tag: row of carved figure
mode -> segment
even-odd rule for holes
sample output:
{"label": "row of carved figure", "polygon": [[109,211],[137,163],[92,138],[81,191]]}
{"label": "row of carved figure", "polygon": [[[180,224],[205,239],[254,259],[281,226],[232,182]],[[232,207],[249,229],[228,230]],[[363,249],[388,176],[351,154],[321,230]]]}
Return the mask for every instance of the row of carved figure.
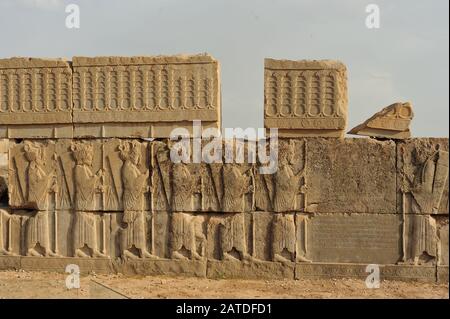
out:
{"label": "row of carved figure", "polygon": [[[243,213],[208,216],[177,212],[164,216],[166,222],[158,223],[157,213],[152,214],[146,211],[126,211],[122,213],[99,213],[78,211],[72,212],[67,211],[61,212],[40,211],[36,212],[18,211],[12,213],[0,209],[0,255],[22,255],[40,257],[60,257],[64,256],[108,258],[117,256],[126,259],[145,258],[158,259],[155,252],[160,250],[155,245],[168,246],[168,251],[161,254],[172,259],[190,259],[197,260],[205,258],[207,254],[207,237],[218,237],[218,242],[213,244],[212,255],[223,260],[250,260],[257,259],[251,253],[248,243],[249,236],[254,236],[249,229],[249,215]],[[272,260],[282,262],[310,262],[305,256],[306,250],[305,234],[307,217],[301,217],[294,214],[275,214],[266,235],[271,235],[270,247]],[[157,235],[168,226],[167,237],[157,239]],[[113,238],[113,229],[117,229],[117,238]]]}
{"label": "row of carved figure", "polygon": [[278,171],[272,175],[259,175],[255,165],[246,163],[212,164],[173,163],[170,158],[170,150],[167,144],[160,142],[149,143],[144,141],[114,139],[103,143],[96,141],[72,141],[68,140],[48,141],[27,141],[11,146],[9,188],[10,206],[16,208],[28,208],[40,210],[55,209],[72,209],[86,211],[149,210],[158,211],[210,211],[233,212],[254,211],[254,205],[280,212],[300,210],[304,207],[305,176],[303,159],[295,156],[296,144],[287,144],[279,150]]}
{"label": "row of carved figure", "polygon": [[294,262],[363,262],[392,264],[402,262],[418,264],[435,262],[449,247],[438,248],[444,232],[448,234],[448,217],[445,226],[437,219],[428,215],[413,215],[402,218],[398,215],[368,216],[360,213],[350,217],[343,215],[337,217],[328,215],[314,216],[307,214],[281,213],[269,213],[198,214],[177,212],[171,213],[140,211],[126,211],[122,213],[101,213],[81,211],[9,211],[0,209],[0,255],[13,256],[55,257],[146,259],[201,260],[206,258],[220,260],[249,262],[253,261]]}

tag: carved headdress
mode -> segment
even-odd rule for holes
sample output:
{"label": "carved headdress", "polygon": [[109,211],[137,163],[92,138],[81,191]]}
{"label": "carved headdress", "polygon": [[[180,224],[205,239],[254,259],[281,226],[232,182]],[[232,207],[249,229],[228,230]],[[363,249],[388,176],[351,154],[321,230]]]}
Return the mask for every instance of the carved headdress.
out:
{"label": "carved headdress", "polygon": [[72,144],[70,148],[71,150],[76,163],[79,164],[88,164],[88,158],[92,156],[93,152],[93,147],[90,143],[81,142],[79,143]]}

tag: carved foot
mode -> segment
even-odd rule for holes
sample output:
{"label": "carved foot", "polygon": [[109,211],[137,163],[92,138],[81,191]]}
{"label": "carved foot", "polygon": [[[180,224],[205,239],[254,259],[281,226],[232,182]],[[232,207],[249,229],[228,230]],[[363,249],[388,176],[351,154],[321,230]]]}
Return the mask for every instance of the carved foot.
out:
{"label": "carved foot", "polygon": [[87,258],[91,257],[85,253],[80,249],[76,249],[75,253],[75,257]]}
{"label": "carved foot", "polygon": [[141,258],[154,259],[159,259],[159,257],[152,254],[145,250],[142,250],[141,253]]}
{"label": "carved foot", "polygon": [[128,250],[124,250],[122,253],[122,257],[125,259],[139,259],[139,256],[138,256],[134,254]]}
{"label": "carved foot", "polygon": [[201,260],[205,258],[196,252],[195,252],[191,254],[192,258],[192,259],[199,260]]}
{"label": "carved foot", "polygon": [[240,260],[234,257],[230,254],[226,252],[224,252],[223,255],[223,260],[228,261],[235,261]]}
{"label": "carved foot", "polygon": [[6,256],[15,256],[16,254],[7,250],[6,250],[2,248],[0,248],[0,257],[1,255]]}
{"label": "carved foot", "polygon": [[171,255],[172,260],[173,259],[177,259],[182,260],[189,259],[177,251],[173,251]]}
{"label": "carved foot", "polygon": [[93,253],[93,257],[96,258],[108,258],[108,256],[96,250]]}
{"label": "carved foot", "polygon": [[297,262],[311,263],[313,261],[311,260],[310,260],[303,256],[297,256],[296,259]]}
{"label": "carved foot", "polygon": [[47,250],[45,254],[46,257],[62,257],[62,256],[56,253],[51,251],[52,250]]}
{"label": "carved foot", "polygon": [[35,250],[36,249],[30,248],[27,252],[27,256],[38,257],[42,257],[44,256]]}
{"label": "carved foot", "polygon": [[273,259],[274,262],[280,262],[285,264],[290,262],[292,261],[288,259],[279,254],[274,254]]}

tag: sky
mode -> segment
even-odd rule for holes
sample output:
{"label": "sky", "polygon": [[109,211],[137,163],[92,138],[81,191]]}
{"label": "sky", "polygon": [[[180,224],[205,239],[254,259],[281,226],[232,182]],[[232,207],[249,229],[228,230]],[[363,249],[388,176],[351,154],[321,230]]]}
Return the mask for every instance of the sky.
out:
{"label": "sky", "polygon": [[[221,70],[223,127],[263,127],[263,82],[264,58],[291,59],[333,59],[342,61],[348,67],[349,120],[348,129],[362,122],[386,106],[395,102],[412,101],[415,115],[411,127],[413,137],[449,137],[449,0],[443,0],[224,0],[0,0],[0,58],[17,56],[56,57],[115,55],[130,56],[208,52],[221,62]],[[65,24],[67,14],[64,10],[68,4],[77,4],[80,9],[80,29],[68,29]],[[366,28],[366,7],[374,3],[380,8],[380,28]]]}

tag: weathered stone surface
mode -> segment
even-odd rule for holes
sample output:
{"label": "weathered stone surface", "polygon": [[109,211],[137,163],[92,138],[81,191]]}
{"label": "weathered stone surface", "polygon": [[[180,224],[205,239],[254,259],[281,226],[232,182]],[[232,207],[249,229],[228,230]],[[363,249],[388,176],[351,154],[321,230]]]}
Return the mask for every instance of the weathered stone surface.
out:
{"label": "weathered stone surface", "polygon": [[51,258],[33,257],[20,257],[20,268],[26,270],[58,272],[66,272],[66,267],[71,264],[74,264],[78,266],[81,274],[87,274],[92,272],[102,274],[108,274],[114,272],[110,259],[104,258],[61,258],[55,257]]}
{"label": "weathered stone surface", "polygon": [[247,262],[229,261],[224,261],[208,260],[207,265],[207,277],[215,279],[231,278],[250,279],[294,279],[294,263],[289,263],[291,264],[272,262],[256,261]]}
{"label": "weathered stone surface", "polygon": [[0,270],[17,270],[21,269],[21,265],[20,261],[21,257],[19,256],[2,256],[0,253]]}
{"label": "weathered stone surface", "polygon": [[181,276],[185,276],[206,277],[207,270],[206,264],[206,260],[173,260],[167,259],[151,260],[143,259],[141,260],[132,260],[119,264],[114,262],[114,267],[116,271],[127,275],[148,275]]}
{"label": "weathered stone surface", "polygon": [[[357,278],[364,280],[368,277],[370,273],[366,271],[367,264],[335,263],[303,263],[296,265],[295,276],[296,279],[332,278]],[[396,280],[409,281],[432,282],[436,282],[436,267],[424,266],[396,265],[379,265],[380,273],[380,280]]]}
{"label": "weathered stone surface", "polygon": [[379,141],[368,139],[330,139],[316,138],[306,140],[306,184],[307,190],[306,211],[310,212],[331,213],[396,213],[396,147],[393,141]]}
{"label": "weathered stone surface", "polygon": [[344,135],[347,122],[347,78],[345,65],[340,62],[327,60],[321,61],[310,61],[304,60],[296,61],[265,59],[265,109],[264,122],[265,128],[279,128],[279,136],[286,137],[311,136],[340,137]]}
{"label": "weathered stone surface", "polygon": [[307,234],[306,257],[314,262],[339,263],[395,264],[402,259],[402,223],[401,216],[393,214],[318,214],[306,219],[306,232]]}
{"label": "weathered stone surface", "polygon": [[73,81],[74,104],[73,121],[75,125],[74,137],[168,137],[172,128],[183,126],[189,130],[192,120],[202,120],[206,126],[220,128],[220,90],[218,62],[209,55],[197,55],[199,56],[147,57],[73,57],[74,74]]}
{"label": "weathered stone surface", "polygon": [[370,136],[373,137],[389,138],[394,139],[405,139],[410,137],[411,133],[409,127],[411,121],[414,115],[412,105],[408,102],[404,103],[398,102],[386,107],[361,124],[355,127],[347,133],[349,134]]}
{"label": "weathered stone surface", "polygon": [[448,204],[449,182],[448,178],[449,172],[449,145],[448,138],[421,138],[419,139],[411,139],[399,142],[397,146],[397,168],[398,212],[405,214],[448,214],[449,210]]}
{"label": "weathered stone surface", "polygon": [[449,266],[438,266],[437,269],[437,282],[440,283],[449,283]]}
{"label": "weathered stone surface", "polygon": [[13,58],[9,59],[0,59],[0,138],[33,138],[72,137],[72,71],[68,62],[61,60],[50,60],[27,58]]}
{"label": "weathered stone surface", "polygon": [[447,220],[440,222],[442,223],[439,227],[438,235],[439,239],[438,253],[439,257],[438,264],[441,265],[449,265],[449,229],[448,218]]}
{"label": "weathered stone surface", "polygon": [[408,263],[416,265],[431,264],[435,265],[438,257],[438,237],[436,221],[434,218],[429,215],[406,214],[402,216],[404,221],[403,226],[403,250],[404,252],[402,261]]}

